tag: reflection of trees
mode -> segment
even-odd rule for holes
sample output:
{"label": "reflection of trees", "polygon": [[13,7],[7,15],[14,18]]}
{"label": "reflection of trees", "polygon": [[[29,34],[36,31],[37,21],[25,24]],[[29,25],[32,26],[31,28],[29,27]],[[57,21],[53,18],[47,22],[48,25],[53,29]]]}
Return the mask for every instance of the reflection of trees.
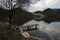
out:
{"label": "reflection of trees", "polygon": [[[38,20],[35,21],[40,21],[41,19],[38,18],[40,17],[39,14],[41,14],[45,15],[42,17],[42,20],[43,20],[48,23],[60,21],[60,15],[59,17],[60,13],[60,9],[49,9],[49,8],[45,10],[41,12],[41,11],[34,12],[37,13],[35,14],[40,13],[36,16]],[[41,15],[41,16],[42,16],[43,15]]]}
{"label": "reflection of trees", "polygon": [[33,15],[34,19],[38,21],[43,19],[44,17],[45,19],[45,15],[41,13],[34,13]]}
{"label": "reflection of trees", "polygon": [[56,33],[54,36],[54,39],[56,40],[60,40],[60,33]]}

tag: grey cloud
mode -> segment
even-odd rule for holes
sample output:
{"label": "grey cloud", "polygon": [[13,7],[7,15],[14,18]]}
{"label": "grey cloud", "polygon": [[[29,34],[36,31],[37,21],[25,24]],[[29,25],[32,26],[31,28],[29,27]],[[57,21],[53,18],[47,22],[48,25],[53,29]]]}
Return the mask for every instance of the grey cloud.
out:
{"label": "grey cloud", "polygon": [[38,24],[39,24],[38,29],[39,27],[39,30],[44,32],[47,33],[60,33],[60,22],[53,22],[49,24],[44,22],[44,21],[37,22],[37,21],[32,20],[28,22],[23,25],[23,26],[27,25]]}
{"label": "grey cloud", "polygon": [[50,8],[58,8],[59,10],[60,6],[60,0],[41,0],[36,3],[34,4],[30,4],[32,5],[28,8],[30,12],[39,11],[39,10],[42,11],[45,9]]}

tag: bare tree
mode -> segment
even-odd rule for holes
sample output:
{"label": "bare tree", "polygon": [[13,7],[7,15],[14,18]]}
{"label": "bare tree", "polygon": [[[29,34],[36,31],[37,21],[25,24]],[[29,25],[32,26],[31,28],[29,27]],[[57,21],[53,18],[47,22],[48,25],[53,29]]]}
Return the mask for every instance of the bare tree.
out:
{"label": "bare tree", "polygon": [[0,7],[7,10],[7,12],[9,19],[9,30],[11,27],[11,20],[14,13],[14,11],[12,9],[25,6],[28,4],[29,6],[29,0],[0,0]]}
{"label": "bare tree", "polygon": [[30,6],[30,4],[33,4],[41,0],[0,0],[0,5],[2,8],[10,10],[14,8],[21,7]]}
{"label": "bare tree", "polygon": [[[11,9],[14,9],[20,7],[21,8],[26,6],[30,6],[30,4],[32,0],[0,0],[0,5],[2,8],[7,10],[9,19],[9,29],[11,26],[11,19],[14,13],[15,12]],[[38,0],[34,0],[36,1]]]}
{"label": "bare tree", "polygon": [[5,9],[10,10],[14,8],[21,7],[28,5],[29,5],[30,1],[28,0],[0,0],[0,6]]}

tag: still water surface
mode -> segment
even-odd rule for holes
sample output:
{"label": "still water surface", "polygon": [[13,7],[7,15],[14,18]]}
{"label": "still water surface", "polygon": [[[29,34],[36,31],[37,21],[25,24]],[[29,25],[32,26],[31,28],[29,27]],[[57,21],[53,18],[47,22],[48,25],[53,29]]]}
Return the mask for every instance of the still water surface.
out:
{"label": "still water surface", "polygon": [[28,31],[27,31],[31,36],[38,37],[44,37],[48,39],[49,40],[60,40],[60,22],[51,22],[50,24],[46,23],[43,21],[38,21],[32,20],[24,24],[25,25],[38,24],[40,24],[38,26],[38,30]]}

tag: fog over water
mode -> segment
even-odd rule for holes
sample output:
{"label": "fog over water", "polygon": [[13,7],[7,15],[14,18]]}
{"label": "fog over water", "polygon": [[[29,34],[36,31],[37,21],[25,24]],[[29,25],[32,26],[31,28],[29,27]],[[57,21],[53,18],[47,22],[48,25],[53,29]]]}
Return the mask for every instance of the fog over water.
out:
{"label": "fog over water", "polygon": [[[40,24],[38,25],[38,30],[35,30],[35,31],[30,31],[28,33],[30,33],[32,36],[35,36],[35,35],[39,37],[40,36],[44,35],[43,33],[47,33],[51,39],[51,40],[60,40],[59,38],[60,38],[60,22],[53,22],[49,24],[48,23],[46,23],[44,21],[35,21],[35,20],[32,20],[26,23],[24,25]],[[42,34],[39,31],[43,32]],[[34,35],[34,34],[36,34]],[[36,32],[37,32],[37,33]]]}

